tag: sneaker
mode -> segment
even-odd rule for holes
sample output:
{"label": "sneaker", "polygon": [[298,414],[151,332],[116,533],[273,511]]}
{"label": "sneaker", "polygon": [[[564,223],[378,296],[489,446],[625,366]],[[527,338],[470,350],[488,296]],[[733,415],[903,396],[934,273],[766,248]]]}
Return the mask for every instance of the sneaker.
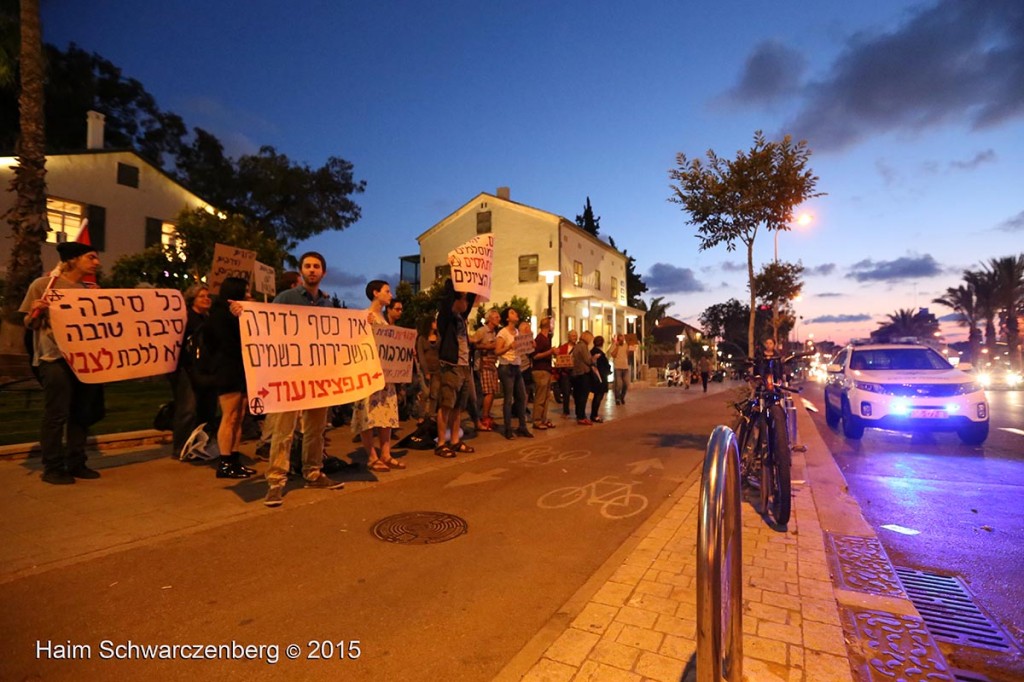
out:
{"label": "sneaker", "polygon": [[534,423],[533,427],[535,431],[536,430],[547,430],[548,426],[544,423]]}
{"label": "sneaker", "polygon": [[97,471],[93,470],[83,463],[68,470],[68,474],[76,479],[87,479],[92,480],[100,478],[101,474]]}
{"label": "sneaker", "polygon": [[283,504],[283,486],[271,486],[268,491],[264,501],[265,506],[270,507],[277,507]]}
{"label": "sneaker", "polygon": [[44,470],[44,471],[41,477],[42,481],[56,485],[65,485],[75,483],[75,478],[63,468],[52,468]]}
{"label": "sneaker", "polygon": [[319,476],[315,479],[305,481],[305,488],[334,490],[344,488],[344,483],[332,479],[326,475],[320,472]]}

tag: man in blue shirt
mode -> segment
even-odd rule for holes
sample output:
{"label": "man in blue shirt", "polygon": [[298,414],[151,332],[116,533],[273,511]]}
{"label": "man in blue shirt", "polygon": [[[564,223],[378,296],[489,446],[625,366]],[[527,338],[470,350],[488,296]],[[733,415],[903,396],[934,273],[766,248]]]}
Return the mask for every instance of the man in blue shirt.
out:
{"label": "man in blue shirt", "polygon": [[[326,427],[328,406],[300,411],[284,412],[267,415],[267,427],[272,429],[270,462],[266,477],[269,486],[265,502],[267,507],[277,507],[283,503],[283,493],[290,465],[290,452],[297,418],[301,415],[302,441],[302,474],[307,488],[326,489],[340,489],[344,484],[333,480],[322,472],[324,444],[324,432]],[[278,304],[332,307],[330,297],[318,288],[326,271],[326,261],[320,253],[306,252],[300,259],[300,270],[302,285],[280,292],[273,301]]]}

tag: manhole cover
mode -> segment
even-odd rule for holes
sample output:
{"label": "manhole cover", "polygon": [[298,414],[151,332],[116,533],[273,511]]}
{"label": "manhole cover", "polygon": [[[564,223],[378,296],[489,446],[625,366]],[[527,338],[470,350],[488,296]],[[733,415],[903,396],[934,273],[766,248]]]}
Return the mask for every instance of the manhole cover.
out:
{"label": "manhole cover", "polygon": [[1012,641],[1002,631],[999,626],[989,619],[974,602],[965,585],[956,577],[899,567],[894,568],[909,598],[915,606],[934,637],[963,646],[970,646],[1003,651],[1013,650]]}
{"label": "manhole cover", "polygon": [[463,519],[448,513],[436,512],[409,512],[386,517],[373,525],[372,534],[379,539],[388,542],[400,544],[431,544],[449,541],[467,532],[469,524]]}

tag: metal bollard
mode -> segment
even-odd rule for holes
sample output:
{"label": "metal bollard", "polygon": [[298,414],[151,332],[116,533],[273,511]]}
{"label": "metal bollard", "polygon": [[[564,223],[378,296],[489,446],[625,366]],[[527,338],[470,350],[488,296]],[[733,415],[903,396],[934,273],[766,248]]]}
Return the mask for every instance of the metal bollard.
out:
{"label": "metal bollard", "polygon": [[786,416],[787,432],[791,450],[806,452],[806,446],[799,444],[799,432],[797,420],[797,409],[795,405],[795,401],[792,397],[787,395],[784,399],[784,405]]}
{"label": "metal bollard", "polygon": [[717,426],[710,437],[704,462],[698,510],[697,568],[697,682],[739,682],[743,679],[742,614],[742,561],[739,456],[736,438],[732,430],[725,426]]}

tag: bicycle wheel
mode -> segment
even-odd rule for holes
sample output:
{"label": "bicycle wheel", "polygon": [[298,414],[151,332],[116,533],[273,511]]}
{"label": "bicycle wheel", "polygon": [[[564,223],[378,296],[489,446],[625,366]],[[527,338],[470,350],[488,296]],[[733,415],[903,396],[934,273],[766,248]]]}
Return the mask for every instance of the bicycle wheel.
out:
{"label": "bicycle wheel", "polygon": [[791,514],[791,452],[788,437],[785,412],[781,406],[775,405],[770,408],[771,430],[770,428],[771,442],[763,462],[761,477],[762,486],[761,491],[762,509],[779,527],[787,524]]}
{"label": "bicycle wheel", "polygon": [[588,489],[584,486],[575,486],[556,489],[545,494],[539,498],[537,503],[539,507],[552,509],[568,507],[586,498]]}
{"label": "bicycle wheel", "polygon": [[751,487],[758,487],[760,483],[762,454],[765,448],[765,440],[764,435],[766,427],[763,417],[760,413],[755,413],[750,419],[743,422],[740,429],[740,434],[737,439],[740,457],[740,472],[742,484]]}

